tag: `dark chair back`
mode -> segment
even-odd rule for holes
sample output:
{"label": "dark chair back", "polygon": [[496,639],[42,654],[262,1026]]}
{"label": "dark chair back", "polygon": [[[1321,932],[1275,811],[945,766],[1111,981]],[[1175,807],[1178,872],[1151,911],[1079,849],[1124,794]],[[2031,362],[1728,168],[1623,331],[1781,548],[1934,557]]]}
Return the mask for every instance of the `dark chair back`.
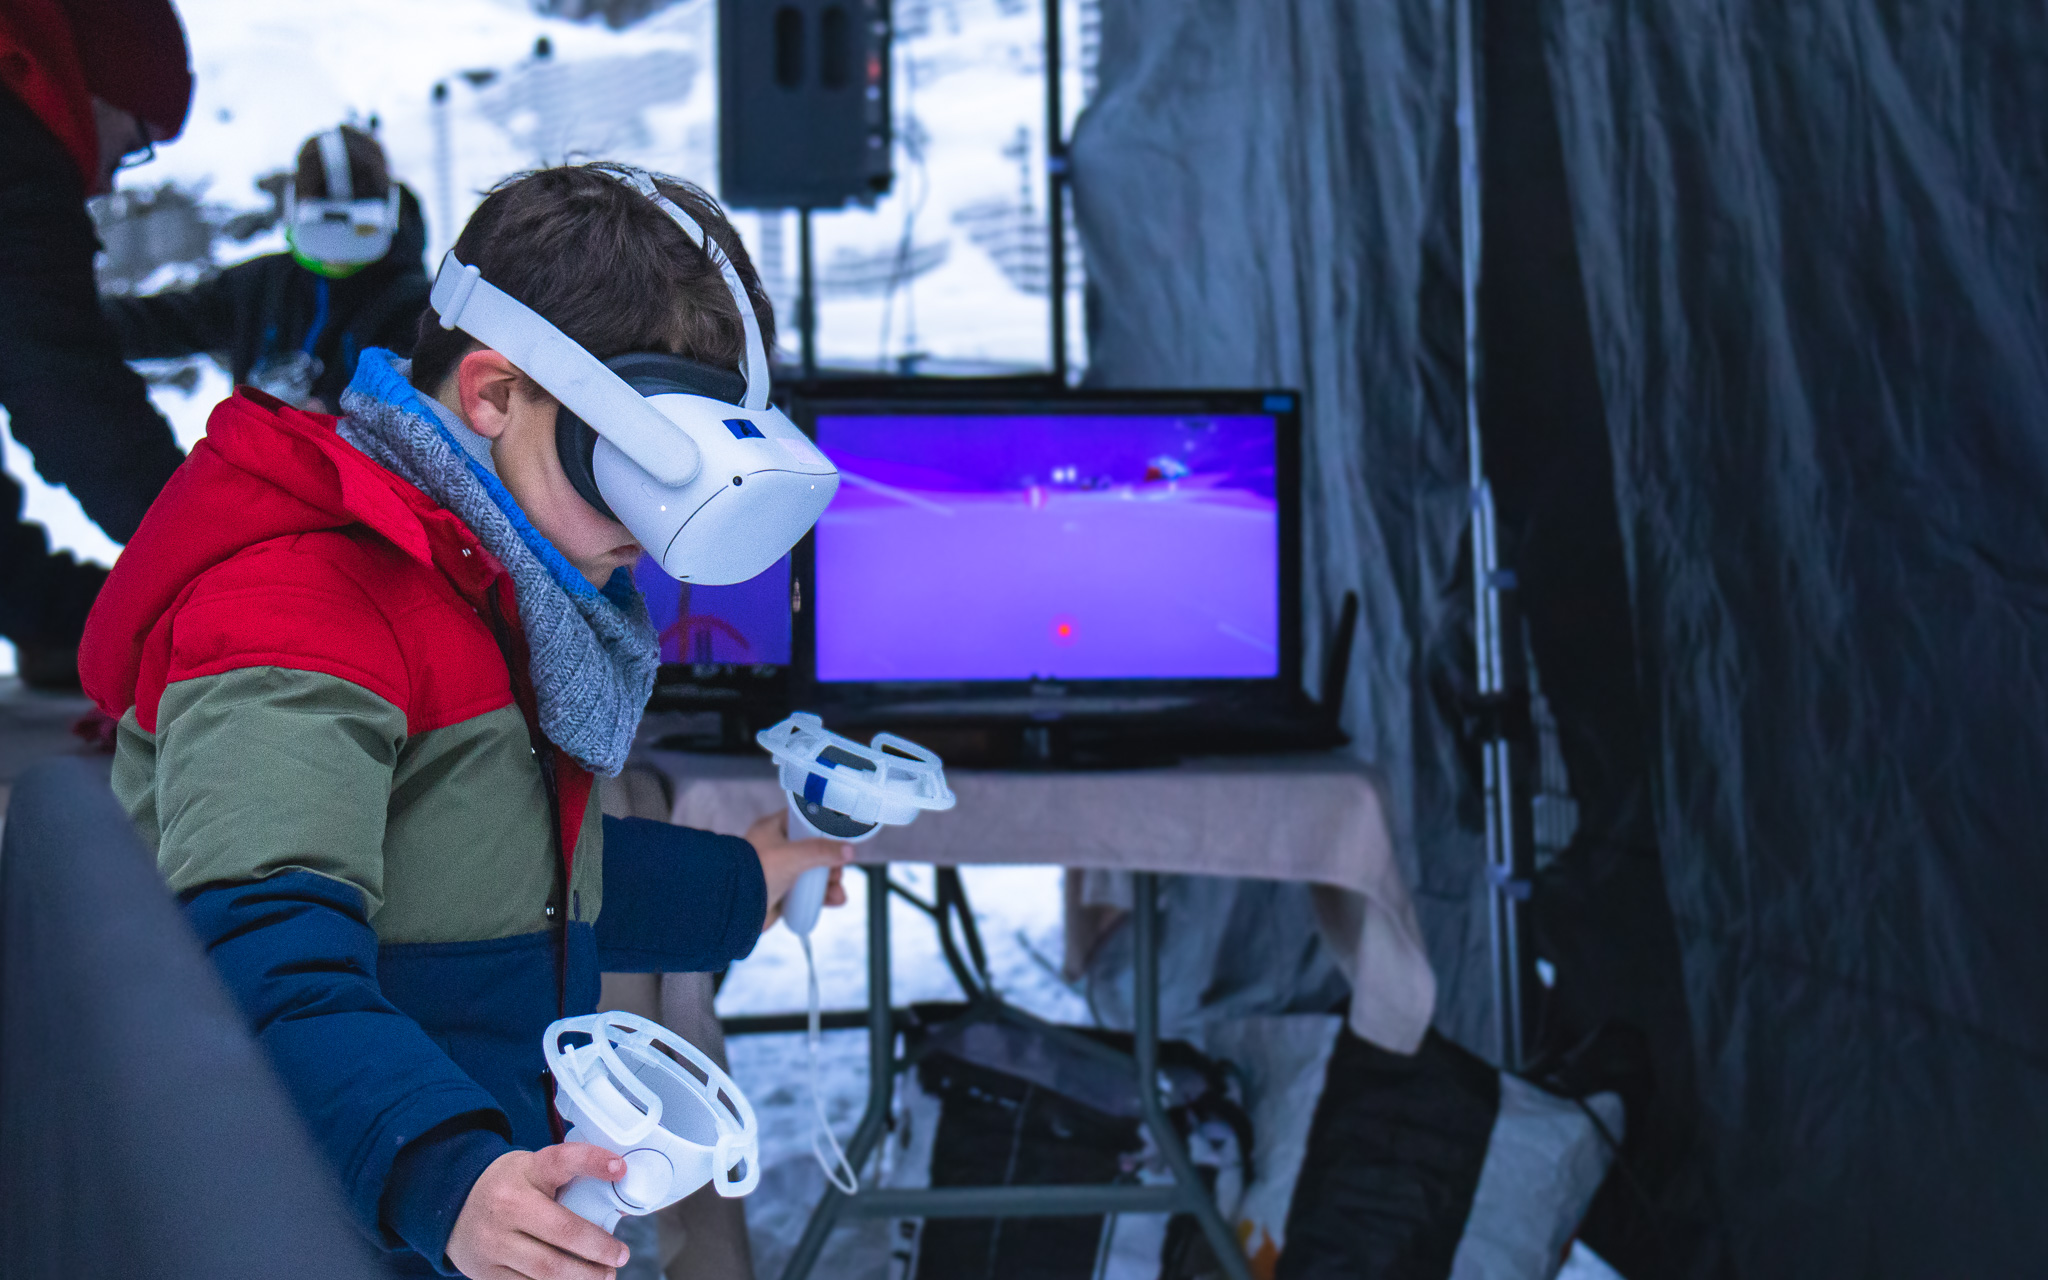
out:
{"label": "dark chair back", "polygon": [[0,1271],[12,1280],[149,1277],[155,1280],[367,1280],[384,1274],[367,1239],[350,1223],[331,1174],[320,1162],[288,1100],[109,789],[104,761],[53,759],[26,770],[14,788],[0,848]]}

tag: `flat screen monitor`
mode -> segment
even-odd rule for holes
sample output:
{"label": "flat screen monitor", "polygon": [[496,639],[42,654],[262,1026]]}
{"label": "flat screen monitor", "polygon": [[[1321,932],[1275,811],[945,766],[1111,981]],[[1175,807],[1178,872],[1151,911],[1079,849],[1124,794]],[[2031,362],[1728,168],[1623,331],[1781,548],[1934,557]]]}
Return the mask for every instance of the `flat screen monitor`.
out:
{"label": "flat screen monitor", "polygon": [[827,702],[905,702],[966,713],[1006,704],[1053,710],[1049,695],[1140,695],[1230,684],[1298,688],[1298,412],[1291,392],[1096,395],[996,402],[936,398],[799,402],[798,417],[842,472],[840,491],[797,556],[798,592],[809,596],[796,628],[799,668],[813,695]]}
{"label": "flat screen monitor", "polygon": [[663,665],[738,667],[787,666],[791,659],[791,558],[787,555],[754,579],[739,584],[714,586],[684,584],[669,576],[651,556],[643,555],[634,570],[635,581],[646,600],[658,635]]}

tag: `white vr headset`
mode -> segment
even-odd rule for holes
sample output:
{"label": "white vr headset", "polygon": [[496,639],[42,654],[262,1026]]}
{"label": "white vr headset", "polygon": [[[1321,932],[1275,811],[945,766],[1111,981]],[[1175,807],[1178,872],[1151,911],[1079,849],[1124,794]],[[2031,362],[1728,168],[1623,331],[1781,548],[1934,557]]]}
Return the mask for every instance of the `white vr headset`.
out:
{"label": "white vr headset", "polygon": [[768,363],[758,319],[737,271],[714,239],[658,189],[650,175],[635,171],[627,181],[669,215],[718,267],[740,313],[746,344],[744,377],[663,352],[639,352],[601,361],[535,312],[482,278],[479,268],[461,263],[451,249],[437,271],[430,298],[442,328],[459,329],[501,354],[558,400],[557,449],[568,477],[585,501],[623,524],[669,575],[693,584],[718,585],[747,581],[770,567],[812,527],[836,492],[838,470],[780,410],[768,405]]}
{"label": "white vr headset", "polygon": [[317,141],[328,194],[324,198],[299,200],[293,183],[285,187],[285,218],[293,246],[305,256],[319,262],[343,266],[367,264],[379,260],[389,252],[399,221],[400,191],[395,182],[384,197],[355,199],[346,147],[340,127],[318,135]]}

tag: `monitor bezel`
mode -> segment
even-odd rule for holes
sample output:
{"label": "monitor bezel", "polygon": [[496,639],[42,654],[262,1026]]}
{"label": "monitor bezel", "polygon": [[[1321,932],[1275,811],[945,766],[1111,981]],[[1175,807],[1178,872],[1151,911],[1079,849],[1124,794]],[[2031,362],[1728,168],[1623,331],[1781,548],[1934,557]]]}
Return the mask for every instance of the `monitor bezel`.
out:
{"label": "monitor bezel", "polygon": [[[968,388],[906,390],[899,386],[868,389],[832,388],[823,393],[792,396],[788,412],[799,427],[816,440],[818,418],[835,414],[884,415],[895,413],[959,416],[1080,415],[1121,413],[1266,416],[1275,419],[1275,490],[1278,501],[1280,669],[1273,677],[1073,679],[1057,680],[820,681],[816,675],[816,622],[815,529],[794,550],[791,569],[797,603],[792,622],[791,691],[797,704],[851,720],[878,718],[893,723],[942,722],[1019,723],[1120,718],[1114,713],[1072,712],[1061,705],[1067,699],[1185,698],[1199,703],[1229,696],[1283,703],[1300,695],[1302,670],[1301,422],[1299,394],[1289,389],[1137,391],[1095,390],[1030,394],[977,394]],[[1031,703],[1031,712],[987,710],[925,715],[901,709],[936,702],[971,702]]]}

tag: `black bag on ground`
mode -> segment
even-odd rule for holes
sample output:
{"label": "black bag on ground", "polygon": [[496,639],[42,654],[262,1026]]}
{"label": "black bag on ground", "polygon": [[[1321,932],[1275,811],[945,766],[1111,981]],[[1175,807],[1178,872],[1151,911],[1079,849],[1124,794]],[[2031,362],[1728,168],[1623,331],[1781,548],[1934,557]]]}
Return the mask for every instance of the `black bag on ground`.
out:
{"label": "black bag on ground", "polygon": [[[931,1187],[1137,1183],[1148,1146],[1139,1114],[1130,1038],[1123,1034],[1054,1026],[1008,1011],[992,1016],[942,1006],[924,1008],[905,1039],[919,1089],[937,1104],[938,1117],[928,1150]],[[1104,1215],[1068,1217],[934,1219],[906,1230],[897,1251],[910,1280],[1087,1280],[1096,1275],[1104,1236]],[[1159,1070],[1168,1083],[1168,1117],[1183,1140],[1197,1126],[1222,1124],[1236,1139],[1237,1152],[1250,1152],[1249,1119],[1229,1094],[1227,1071],[1188,1045],[1163,1042]],[[1160,1275],[1192,1279],[1209,1274],[1214,1264],[1193,1220],[1178,1214],[1169,1224]],[[1216,1169],[1201,1170],[1213,1184]]]}
{"label": "black bag on ground", "polygon": [[1329,1062],[1290,1206],[1275,1280],[1492,1280],[1555,1274],[1625,1132],[1623,1099],[1645,1060],[1641,1037],[1617,1025],[1548,1064],[1538,1080],[1502,1073],[1432,1030],[1415,1055],[1399,1056],[1342,1029]]}

